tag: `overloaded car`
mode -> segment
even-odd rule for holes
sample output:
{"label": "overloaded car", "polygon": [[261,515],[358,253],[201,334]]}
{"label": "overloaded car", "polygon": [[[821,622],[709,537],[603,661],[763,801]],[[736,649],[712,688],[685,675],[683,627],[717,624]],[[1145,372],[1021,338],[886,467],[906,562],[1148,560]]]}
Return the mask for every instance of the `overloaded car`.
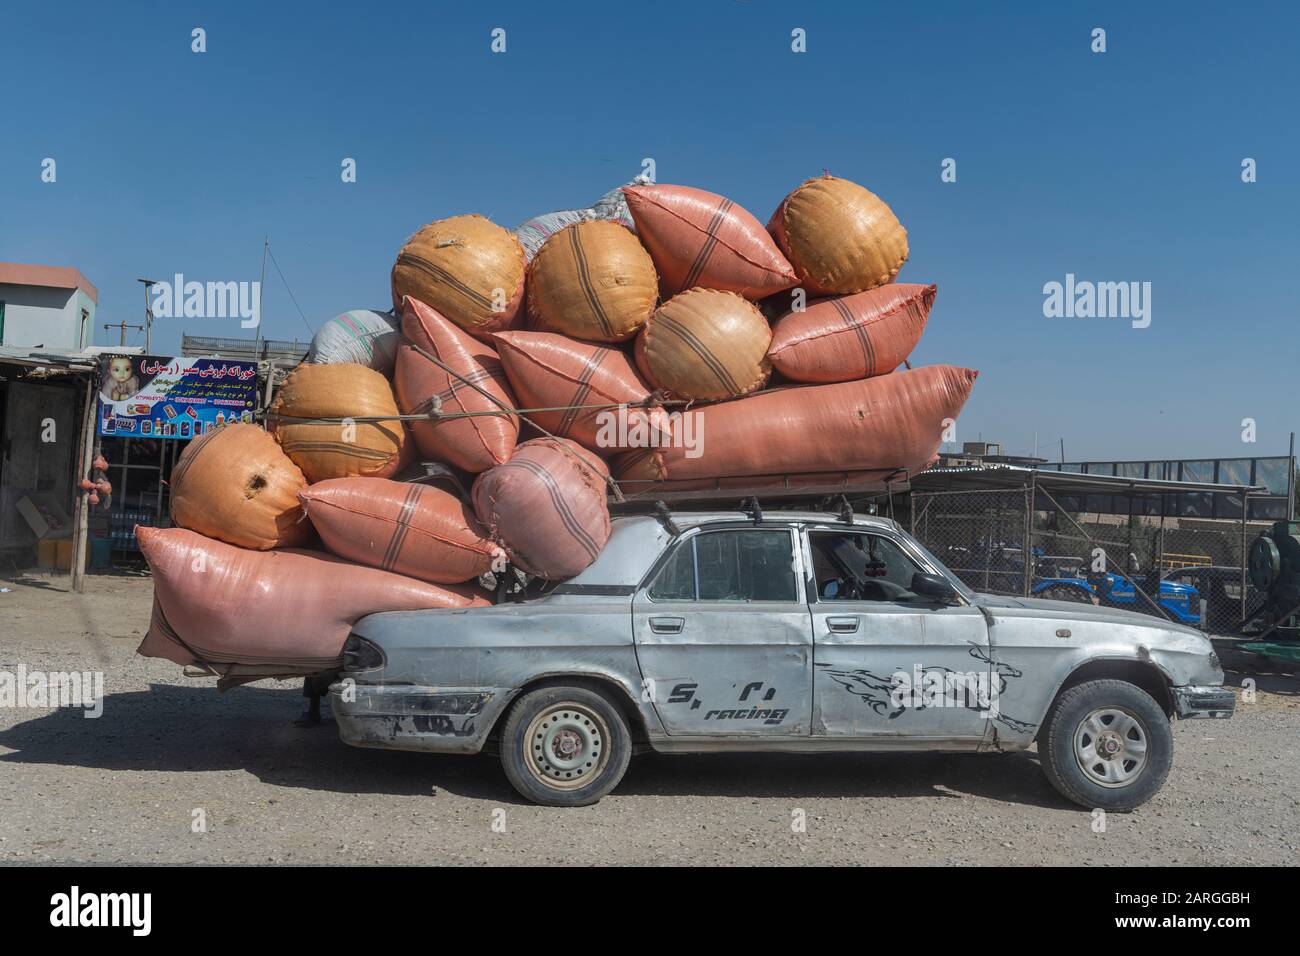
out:
{"label": "overloaded car", "polygon": [[1188,626],[1111,607],[974,593],[893,520],[875,516],[758,510],[744,512],[660,512],[617,516],[608,546],[588,569],[564,582],[535,585],[514,602],[485,607],[371,614],[357,622],[345,646],[344,668],[329,692],[342,739],[352,745],[453,754],[498,751],[507,779],[522,796],[541,805],[576,806],[594,803],[617,786],[634,752],[1020,751],[1036,744],[1045,776],[1065,798],[1087,808],[1131,810],[1157,794],[1173,760],[1173,718],[1230,718],[1235,704],[1209,640]]}

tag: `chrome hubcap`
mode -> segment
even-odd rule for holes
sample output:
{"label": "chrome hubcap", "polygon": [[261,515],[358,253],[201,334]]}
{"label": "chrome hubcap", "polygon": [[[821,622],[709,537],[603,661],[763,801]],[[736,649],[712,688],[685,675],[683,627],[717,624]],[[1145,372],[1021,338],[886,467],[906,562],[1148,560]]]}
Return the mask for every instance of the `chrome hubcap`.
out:
{"label": "chrome hubcap", "polygon": [[1109,707],[1092,711],[1079,724],[1074,735],[1074,751],[1079,767],[1090,780],[1108,788],[1119,788],[1129,785],[1139,777],[1147,761],[1148,736],[1145,727],[1136,716],[1121,708]]}
{"label": "chrome hubcap", "polygon": [[555,789],[570,790],[585,786],[603,770],[607,761],[606,742],[609,735],[604,721],[594,712],[583,706],[567,703],[550,708],[533,720],[528,729],[527,738],[529,751],[526,762],[530,770],[538,780]]}

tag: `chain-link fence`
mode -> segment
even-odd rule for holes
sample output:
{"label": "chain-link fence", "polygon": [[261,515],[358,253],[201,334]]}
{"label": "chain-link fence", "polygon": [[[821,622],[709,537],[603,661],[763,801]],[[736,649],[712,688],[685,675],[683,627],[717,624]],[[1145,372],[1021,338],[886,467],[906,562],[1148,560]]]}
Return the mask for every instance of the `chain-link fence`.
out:
{"label": "chain-link fence", "polygon": [[[978,591],[1098,604],[1159,616],[1219,635],[1237,634],[1240,622],[1255,610],[1262,600],[1245,571],[1249,542],[1266,524],[1229,520],[1197,520],[1146,513],[1122,514],[1092,513],[1073,509],[1041,488],[913,492],[910,501],[911,533],[969,586]],[[1148,512],[1136,498],[1134,512]]]}
{"label": "chain-link fence", "polygon": [[1026,593],[1025,545],[1029,531],[1026,522],[1028,491],[974,490],[911,495],[911,529],[914,536],[965,583],[978,592],[1021,595]]}

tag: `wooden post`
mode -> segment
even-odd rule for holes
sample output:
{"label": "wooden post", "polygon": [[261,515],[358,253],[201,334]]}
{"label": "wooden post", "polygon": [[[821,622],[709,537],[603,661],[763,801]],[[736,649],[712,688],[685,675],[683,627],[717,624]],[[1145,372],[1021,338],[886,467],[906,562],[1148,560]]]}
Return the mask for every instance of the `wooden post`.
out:
{"label": "wooden post", "polygon": [[74,486],[75,501],[74,506],[74,541],[71,573],[73,590],[79,593],[84,591],[85,566],[87,561],[89,511],[90,506],[88,493],[82,491],[79,482],[89,475],[93,461],[99,375],[97,369],[89,374],[87,381],[87,395],[84,410],[77,460],[79,465]]}

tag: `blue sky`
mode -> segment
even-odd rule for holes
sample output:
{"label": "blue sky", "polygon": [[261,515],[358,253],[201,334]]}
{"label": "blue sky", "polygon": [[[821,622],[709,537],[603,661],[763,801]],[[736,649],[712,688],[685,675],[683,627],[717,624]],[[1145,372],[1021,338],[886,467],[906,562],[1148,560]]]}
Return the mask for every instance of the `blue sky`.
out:
{"label": "blue sky", "polygon": [[[1297,186],[1300,5],[1163,3],[798,3],[711,0],[693,3],[12,3],[0,7],[0,59],[5,71],[5,141],[0,153],[0,259],[78,266],[101,290],[98,323],[142,320],[141,276],[256,281],[265,234],[308,320],[306,324],[269,266],[262,334],[290,339],[341,310],[389,305],[388,272],[400,243],[427,220],[478,211],[509,227],[538,212],[586,204],[654,158],[659,180],[724,192],[764,221],[789,189],[824,169],[864,184],[890,203],[909,231],[912,255],[899,280],[937,282],[939,298],[913,363],[949,362],[982,370],[957,437],[1000,441],[1017,452],[1065,438],[1067,458],[1285,454],[1288,430],[1300,429]],[[1070,273],[1082,280],[1151,282],[1151,327],[1139,330],[1123,319],[1045,319],[1042,286]],[[154,352],[177,351],[181,334],[244,335],[236,320],[167,320],[155,325]],[[58,160],[58,183],[40,182],[42,158]],[[190,52],[192,28],[207,29],[207,53]],[[507,53],[489,52],[492,28],[506,29]],[[1107,53],[1090,52],[1092,28],[1107,29]],[[358,182],[340,182],[342,158],[356,158]],[[1241,182],[1242,158],[1258,161],[1258,183]],[[957,159],[957,183],[940,182],[940,162]],[[806,29],[808,53],[790,52],[793,28]],[[1241,443],[1244,417],[1257,420],[1257,444]]]}

